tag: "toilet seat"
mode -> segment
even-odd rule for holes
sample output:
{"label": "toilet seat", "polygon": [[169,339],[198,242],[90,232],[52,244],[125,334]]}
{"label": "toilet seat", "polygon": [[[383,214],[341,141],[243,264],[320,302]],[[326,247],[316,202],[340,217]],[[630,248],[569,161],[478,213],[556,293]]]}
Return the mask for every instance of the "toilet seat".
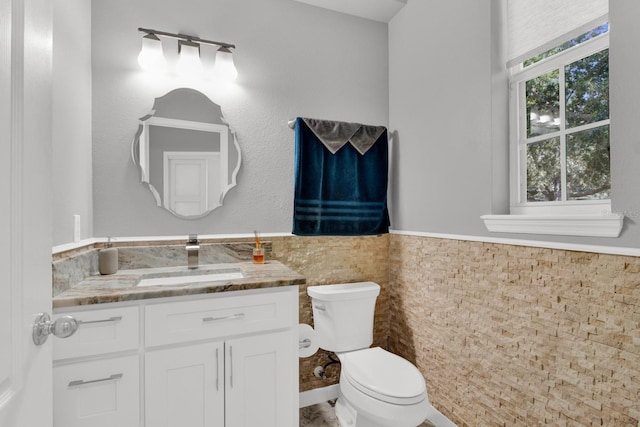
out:
{"label": "toilet seat", "polygon": [[424,378],[418,369],[408,361],[379,347],[375,347],[356,351],[339,354],[342,361],[342,375],[356,389],[369,396],[387,403],[402,405],[412,405],[425,400],[426,388]]}

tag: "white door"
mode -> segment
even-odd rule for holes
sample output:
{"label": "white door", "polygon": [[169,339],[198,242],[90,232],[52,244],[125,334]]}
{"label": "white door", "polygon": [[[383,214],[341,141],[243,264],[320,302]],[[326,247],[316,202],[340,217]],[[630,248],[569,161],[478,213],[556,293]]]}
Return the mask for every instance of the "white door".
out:
{"label": "white door", "polygon": [[188,216],[196,216],[201,215],[210,210],[220,206],[221,186],[220,163],[220,153],[198,152],[165,152],[163,161],[164,177],[164,193],[165,207],[179,215]]}
{"label": "white door", "polygon": [[52,372],[51,339],[41,346],[34,345],[31,335],[33,323],[38,312],[51,312],[51,253],[52,241],[50,188],[51,162],[51,51],[52,2],[48,0],[0,0],[0,268],[0,427],[50,427],[52,423]]}
{"label": "white door", "polygon": [[207,210],[207,176],[206,161],[202,159],[184,160],[186,159],[168,159],[169,180],[167,183],[169,187],[169,208],[177,214],[186,216],[201,215]]}

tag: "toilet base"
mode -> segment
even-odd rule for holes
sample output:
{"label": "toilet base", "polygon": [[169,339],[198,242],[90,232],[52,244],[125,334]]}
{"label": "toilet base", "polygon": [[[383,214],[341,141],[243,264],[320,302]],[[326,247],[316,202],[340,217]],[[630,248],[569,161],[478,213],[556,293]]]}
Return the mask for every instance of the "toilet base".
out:
{"label": "toilet base", "polygon": [[[335,405],[336,416],[342,427],[416,427],[426,419],[428,400],[425,395],[425,400],[419,404],[403,406],[390,405],[360,394],[351,396],[362,405],[371,409],[371,411],[358,410],[356,403],[352,403],[348,397],[344,393],[341,385],[338,398]],[[353,394],[354,390],[347,386],[345,391],[347,395]]]}
{"label": "toilet base", "polygon": [[368,418],[361,414],[358,414],[356,410],[342,398],[337,399],[335,406],[336,415],[341,427],[388,427],[388,426],[380,424]]}

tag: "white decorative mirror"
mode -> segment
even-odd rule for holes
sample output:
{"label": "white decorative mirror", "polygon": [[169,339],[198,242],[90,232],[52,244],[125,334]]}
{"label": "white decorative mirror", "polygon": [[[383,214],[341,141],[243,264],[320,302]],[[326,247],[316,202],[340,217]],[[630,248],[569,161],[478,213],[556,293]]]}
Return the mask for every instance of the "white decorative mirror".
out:
{"label": "white decorative mirror", "polygon": [[140,169],[142,183],[148,186],[157,204],[180,218],[199,218],[206,215],[221,205],[227,192],[236,185],[236,178],[241,162],[241,153],[235,134],[222,115],[221,107],[213,102],[203,94],[193,89],[181,88],[172,91],[161,97],[156,98],[151,112],[140,119],[139,127],[132,144],[132,160]]}

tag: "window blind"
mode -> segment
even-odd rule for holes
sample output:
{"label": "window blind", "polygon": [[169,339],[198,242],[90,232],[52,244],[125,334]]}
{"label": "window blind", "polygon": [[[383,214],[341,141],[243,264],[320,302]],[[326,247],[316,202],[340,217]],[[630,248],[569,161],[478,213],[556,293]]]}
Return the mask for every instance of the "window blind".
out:
{"label": "window blind", "polygon": [[609,5],[609,0],[507,0],[507,45],[508,51],[507,66],[510,67],[555,47],[570,39],[575,37],[606,22]]}

